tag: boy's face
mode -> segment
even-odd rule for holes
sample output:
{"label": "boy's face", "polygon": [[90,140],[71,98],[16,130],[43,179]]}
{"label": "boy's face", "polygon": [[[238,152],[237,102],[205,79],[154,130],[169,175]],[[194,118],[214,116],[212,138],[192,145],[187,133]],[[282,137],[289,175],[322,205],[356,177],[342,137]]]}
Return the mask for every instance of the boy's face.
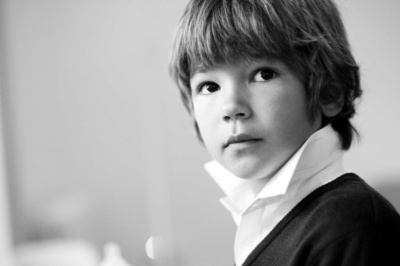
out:
{"label": "boy's face", "polygon": [[211,156],[227,169],[239,177],[246,179],[257,179],[272,176],[300,147],[312,133],[319,129],[321,122],[320,116],[312,122],[307,112],[307,100],[305,90],[301,81],[284,63],[280,61],[263,58],[249,62],[241,60],[225,65],[220,65],[209,70],[195,72],[190,81],[193,105],[193,113],[198,124],[203,141]]}

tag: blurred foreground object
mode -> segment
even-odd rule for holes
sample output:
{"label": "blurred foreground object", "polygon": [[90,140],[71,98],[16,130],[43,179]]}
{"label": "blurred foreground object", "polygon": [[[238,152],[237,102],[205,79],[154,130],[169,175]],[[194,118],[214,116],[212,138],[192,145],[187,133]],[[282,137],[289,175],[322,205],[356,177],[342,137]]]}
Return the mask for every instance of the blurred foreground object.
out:
{"label": "blurred foreground object", "polygon": [[104,250],[104,258],[100,266],[135,266],[129,264],[122,258],[121,254],[121,250],[119,246],[115,243],[109,243],[105,245]]}

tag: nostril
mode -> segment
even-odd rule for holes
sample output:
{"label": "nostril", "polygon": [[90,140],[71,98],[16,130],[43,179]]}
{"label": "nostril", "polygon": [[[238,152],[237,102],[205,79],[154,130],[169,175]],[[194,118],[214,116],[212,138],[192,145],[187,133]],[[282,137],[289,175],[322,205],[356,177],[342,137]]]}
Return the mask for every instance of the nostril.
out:
{"label": "nostril", "polygon": [[227,122],[232,119],[230,116],[223,116],[223,120]]}
{"label": "nostril", "polygon": [[244,119],[246,119],[251,116],[251,111],[250,107],[248,103],[243,101],[239,102],[237,102],[229,101],[222,106],[221,113],[221,119],[226,122]]}
{"label": "nostril", "polygon": [[244,113],[237,113],[233,115],[227,115],[223,116],[223,120],[225,121],[234,120],[242,119],[242,118],[246,117],[246,114]]}

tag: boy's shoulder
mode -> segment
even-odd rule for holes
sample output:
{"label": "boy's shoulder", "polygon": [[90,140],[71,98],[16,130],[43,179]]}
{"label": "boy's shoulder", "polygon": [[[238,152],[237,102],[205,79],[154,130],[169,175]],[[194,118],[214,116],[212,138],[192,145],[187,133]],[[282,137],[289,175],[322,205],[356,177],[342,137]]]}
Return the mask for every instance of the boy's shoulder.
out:
{"label": "boy's shoulder", "polygon": [[310,194],[292,210],[293,221],[304,227],[304,232],[318,232],[324,235],[320,236],[327,241],[334,241],[335,239],[344,238],[356,232],[375,232],[381,234],[387,234],[395,228],[400,237],[400,216],[396,210],[390,202],[358,176],[354,174],[346,174],[310,193]]}
{"label": "boy's shoulder", "polygon": [[[333,181],[321,187],[310,194],[296,208],[304,209],[309,219],[314,219],[318,216],[321,221],[321,226],[330,226],[335,225],[341,230],[348,231],[361,230],[372,227],[376,228],[381,227],[393,222],[400,226],[400,216],[396,210],[390,202],[358,176],[354,174],[345,174]],[[328,219],[324,224],[323,219]]]}
{"label": "boy's shoulder", "polygon": [[[355,174],[346,174],[331,182],[318,188],[301,201],[274,229],[260,244],[253,252],[250,257],[247,265],[263,265],[258,263],[268,261],[273,265],[312,265],[317,262],[321,265],[355,265],[355,261],[359,260],[359,262],[377,259],[377,256],[389,258],[395,255],[394,249],[400,245],[400,216],[392,205],[381,195]],[[348,261],[338,261],[340,259]]]}

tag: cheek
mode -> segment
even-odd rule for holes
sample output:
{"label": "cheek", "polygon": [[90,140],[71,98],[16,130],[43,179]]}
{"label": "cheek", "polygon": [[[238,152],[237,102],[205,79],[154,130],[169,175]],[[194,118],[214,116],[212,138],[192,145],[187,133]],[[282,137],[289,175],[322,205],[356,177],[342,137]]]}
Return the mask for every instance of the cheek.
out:
{"label": "cheek", "polygon": [[[311,120],[308,115],[305,96],[301,90],[303,88],[289,88],[279,88],[276,93],[267,97],[260,97],[259,106],[262,106],[258,113],[265,118],[262,120],[270,126],[267,127],[275,128],[282,136],[291,136],[303,131],[303,129],[311,126]],[[266,102],[265,99],[269,99]]]}
{"label": "cheek", "polygon": [[199,106],[199,104],[195,105],[194,104],[193,112],[193,116],[195,120],[197,123],[198,128],[204,142],[206,143],[210,137],[212,133],[212,112],[208,109],[203,106]]}
{"label": "cheek", "polygon": [[301,142],[308,138],[313,132],[317,130],[317,121],[313,121],[309,115],[307,109],[306,100],[304,95],[299,94],[289,100],[286,101],[285,104],[281,105],[281,117],[280,121],[282,126],[281,128],[281,132],[285,137],[289,141],[296,142],[300,141]]}
{"label": "cheek", "polygon": [[257,113],[264,118],[264,122],[265,121],[272,124],[284,124],[290,120],[295,120],[293,117],[300,116],[303,111],[301,101],[302,99],[297,97],[297,95],[292,95],[286,92],[281,91],[277,91],[272,94],[262,95],[258,95],[257,102],[253,107],[258,107]]}

